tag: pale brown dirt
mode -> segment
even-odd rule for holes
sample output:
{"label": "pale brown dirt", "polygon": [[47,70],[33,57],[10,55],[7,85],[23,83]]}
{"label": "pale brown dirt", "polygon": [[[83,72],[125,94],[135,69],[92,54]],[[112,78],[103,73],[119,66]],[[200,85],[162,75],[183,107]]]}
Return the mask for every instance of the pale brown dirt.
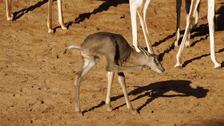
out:
{"label": "pale brown dirt", "polygon": [[[122,34],[131,44],[131,29],[129,7],[126,0],[113,0],[119,4],[116,5],[110,1],[72,0],[63,1],[63,5],[65,21],[70,24],[69,30],[64,31],[57,27],[55,34],[48,34],[46,25],[47,9],[46,0],[25,0],[23,1],[17,1],[14,5],[14,11],[19,12],[17,16],[17,20],[12,22],[6,20],[4,7],[2,2],[0,8],[0,72],[0,126],[26,126],[30,125],[41,126],[108,126],[112,125],[133,126],[199,126],[224,126],[224,69],[213,69],[213,65],[209,56],[209,42],[207,22],[206,18],[207,2],[203,1],[201,8],[200,19],[199,24],[191,39],[193,46],[184,50],[183,57],[184,65],[184,69],[177,69],[173,67],[175,63],[175,55],[177,52],[177,48],[173,48],[173,43],[175,39],[176,16],[175,11],[175,0],[169,0],[153,1],[148,11],[147,21],[150,32],[150,38],[154,45],[153,47],[162,59],[162,63],[166,69],[166,73],[162,75],[157,74],[151,71],[145,71],[126,73],[126,79],[130,98],[133,105],[139,112],[137,116],[130,114],[126,107],[120,86],[115,79],[112,89],[112,105],[115,111],[107,112],[103,104],[106,92],[106,76],[104,66],[104,61],[100,61],[94,69],[88,75],[82,83],[81,90],[81,107],[85,115],[81,117],[74,112],[74,87],[73,82],[75,73],[81,68],[82,62],[78,51],[73,51],[67,55],[62,55],[64,47],[70,44],[75,44],[79,45],[86,36],[92,33],[100,31],[107,31]],[[221,64],[224,60],[224,43],[223,20],[223,11],[224,5],[223,0],[217,0],[216,7],[216,14],[218,29],[215,34],[217,58]],[[143,35],[139,25],[139,40],[142,46],[145,46]],[[184,30],[185,20],[185,10],[182,6],[182,15],[181,26]],[[59,26],[56,22],[56,17],[57,13],[55,12],[54,26]],[[54,8],[56,12],[56,6]]]}

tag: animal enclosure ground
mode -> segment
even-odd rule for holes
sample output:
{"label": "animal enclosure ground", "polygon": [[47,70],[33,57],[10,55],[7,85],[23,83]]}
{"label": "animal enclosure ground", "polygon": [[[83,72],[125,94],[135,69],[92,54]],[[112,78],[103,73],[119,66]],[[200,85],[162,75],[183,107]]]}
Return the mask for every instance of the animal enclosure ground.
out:
{"label": "animal enclosure ground", "polygon": [[[92,33],[102,31],[112,32],[122,34],[131,43],[131,28],[129,6],[127,0],[108,0],[104,1],[92,0],[67,0],[63,1],[63,6],[65,22],[69,26],[69,30],[65,31],[60,29],[56,18],[58,13],[54,12],[54,26],[57,33],[51,34],[47,34],[46,18],[47,20],[47,0],[25,0],[21,1],[16,1],[13,7],[16,15],[16,21],[6,21],[4,4],[0,3],[0,80],[0,126],[26,126],[30,125],[41,126],[67,126],[111,126],[115,125],[130,126],[187,126],[191,125],[196,126],[224,126],[224,69],[214,69],[209,54],[209,42],[207,20],[207,1],[202,1],[201,7],[199,24],[192,34],[192,47],[185,49],[183,54],[184,68],[180,69],[174,68],[175,62],[175,57],[178,48],[174,48],[176,21],[176,0],[170,0],[152,1],[148,11],[147,22],[153,47],[160,56],[162,63],[166,70],[166,73],[162,75],[157,74],[151,71],[146,71],[126,73],[126,79],[130,99],[134,107],[138,110],[140,114],[136,116],[129,113],[126,107],[124,98],[120,87],[115,78],[112,88],[112,105],[115,111],[107,112],[104,106],[104,102],[106,95],[106,83],[107,81],[104,67],[105,61],[101,60],[94,69],[90,72],[82,83],[81,90],[81,107],[84,112],[84,118],[77,115],[74,110],[74,76],[83,63],[78,51],[74,50],[69,55],[63,55],[64,47],[70,44],[75,44],[79,45],[86,36]],[[224,14],[223,12],[224,4],[222,0],[216,0],[216,16],[217,30],[215,34],[216,54],[218,60],[223,66],[224,60]],[[139,34],[138,34],[140,45],[145,46],[144,38],[139,25],[138,27]],[[183,31],[185,24],[185,11],[184,4],[182,8],[181,28]],[[56,12],[56,5],[54,9]]]}

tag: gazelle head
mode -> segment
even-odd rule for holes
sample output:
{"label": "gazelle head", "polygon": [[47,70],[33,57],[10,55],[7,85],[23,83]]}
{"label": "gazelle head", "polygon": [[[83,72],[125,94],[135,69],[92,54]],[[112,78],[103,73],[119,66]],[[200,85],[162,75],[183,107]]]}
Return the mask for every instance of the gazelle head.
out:
{"label": "gazelle head", "polygon": [[146,50],[142,48],[140,48],[140,52],[141,50],[140,54],[141,53],[145,56],[142,56],[143,60],[142,58],[141,61],[143,64],[144,65],[150,68],[154,71],[158,73],[163,73],[165,71],[164,67],[163,67],[158,59],[158,55],[154,54],[151,54]]}

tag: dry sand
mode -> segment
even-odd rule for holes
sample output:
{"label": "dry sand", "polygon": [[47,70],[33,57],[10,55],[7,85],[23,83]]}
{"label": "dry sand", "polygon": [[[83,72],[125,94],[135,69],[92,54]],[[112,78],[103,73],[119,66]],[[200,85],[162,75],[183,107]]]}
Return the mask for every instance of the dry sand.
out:
{"label": "dry sand", "polygon": [[[82,83],[81,90],[81,107],[85,115],[81,117],[74,112],[74,87],[73,83],[75,73],[80,69],[82,62],[78,51],[73,51],[67,55],[63,55],[63,51],[64,47],[70,44],[75,44],[79,45],[86,36],[92,33],[100,31],[107,31],[122,34],[131,43],[131,29],[129,7],[127,0],[109,0],[105,1],[87,0],[69,0],[63,1],[63,5],[65,21],[69,26],[69,30],[64,31],[59,28],[56,17],[56,6],[54,6],[55,11],[54,16],[54,26],[57,32],[53,34],[48,34],[46,25],[47,9],[47,0],[24,0],[15,2],[13,10],[17,13],[15,22],[6,21],[4,6],[1,2],[0,9],[0,74],[0,126],[28,126],[30,125],[39,126],[111,126],[115,125],[130,126],[224,126],[224,69],[214,69],[209,54],[209,42],[207,20],[206,14],[207,8],[207,2],[203,1],[201,5],[201,9],[199,25],[192,34],[192,47],[185,49],[183,54],[184,68],[180,69],[174,68],[175,58],[178,48],[174,48],[173,43],[175,41],[176,15],[175,0],[170,0],[152,1],[148,11],[147,22],[150,32],[150,38],[153,43],[155,49],[162,59],[162,63],[166,70],[165,75],[160,75],[150,71],[146,71],[126,73],[126,79],[130,98],[133,105],[140,113],[136,116],[130,114],[126,107],[124,98],[120,87],[115,78],[112,88],[112,105],[115,111],[107,112],[104,106],[104,101],[106,93],[106,85],[107,81],[104,66],[105,60],[100,60],[97,65],[88,75]],[[215,37],[217,56],[218,61],[223,65],[224,57],[224,5],[223,0],[216,0],[216,21],[218,25]],[[140,26],[138,26],[140,45],[145,46],[144,39]],[[183,30],[185,25],[185,10],[183,4],[182,11],[181,29]]]}

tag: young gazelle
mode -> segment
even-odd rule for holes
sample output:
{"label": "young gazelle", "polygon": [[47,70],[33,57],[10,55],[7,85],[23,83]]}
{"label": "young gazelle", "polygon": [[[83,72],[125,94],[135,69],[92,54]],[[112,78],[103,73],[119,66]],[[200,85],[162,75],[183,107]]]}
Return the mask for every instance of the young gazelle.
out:
{"label": "young gazelle", "polygon": [[[48,33],[52,33],[53,32],[52,23],[52,10],[53,0],[48,0],[49,4],[48,2],[48,16],[47,23],[48,29]],[[14,17],[13,16],[12,8],[13,0],[6,0],[6,14],[7,20],[13,20]],[[59,24],[60,24],[62,29],[67,29],[67,28],[64,24],[62,10],[61,0],[57,0],[58,10],[58,18]]]}
{"label": "young gazelle", "polygon": [[[82,68],[78,73],[77,71],[75,82],[75,89],[76,93],[75,94],[75,110],[76,112],[81,113],[80,106],[80,97],[79,99],[80,91],[80,82],[85,75],[96,65],[96,59],[98,56],[102,56],[106,59],[107,63],[106,69],[108,78],[108,85],[106,98],[106,102],[107,110],[112,112],[112,108],[110,103],[111,85],[113,80],[114,74],[115,73],[119,74],[118,75],[118,80],[122,88],[127,106],[129,110],[133,113],[136,113],[133,108],[128,98],[128,95],[125,82],[125,77],[123,72],[126,71],[130,71],[141,70],[144,68],[150,68],[154,71],[158,73],[163,73],[164,69],[155,54],[149,54],[149,52],[142,48],[138,48],[141,50],[140,51],[139,53],[134,50],[136,49],[131,48],[128,43],[123,36],[117,34],[105,32],[101,32],[93,34],[92,34],[87,37],[81,45],[82,46],[76,46],[72,45],[67,47],[65,51],[65,53],[72,48],[79,49],[82,57],[84,61],[84,64]],[[133,66],[127,66],[126,63],[132,63],[135,65]]]}
{"label": "young gazelle", "polygon": [[[221,66],[221,64],[217,62],[215,55],[215,51],[214,34],[214,23],[215,7],[215,0],[207,0],[208,4],[208,17],[207,15],[209,28],[210,44],[210,49],[211,59],[214,64],[214,68],[220,68]],[[187,38],[188,37],[190,33],[190,29],[192,22],[192,20],[191,20],[194,13],[194,9],[198,7],[198,2],[199,4],[200,0],[191,0],[191,4],[190,8],[189,15],[187,18],[187,22],[184,35],[181,43],[180,47],[176,56],[176,63],[175,67],[182,67],[182,64],[180,58],[181,58],[181,54],[183,51]]]}

